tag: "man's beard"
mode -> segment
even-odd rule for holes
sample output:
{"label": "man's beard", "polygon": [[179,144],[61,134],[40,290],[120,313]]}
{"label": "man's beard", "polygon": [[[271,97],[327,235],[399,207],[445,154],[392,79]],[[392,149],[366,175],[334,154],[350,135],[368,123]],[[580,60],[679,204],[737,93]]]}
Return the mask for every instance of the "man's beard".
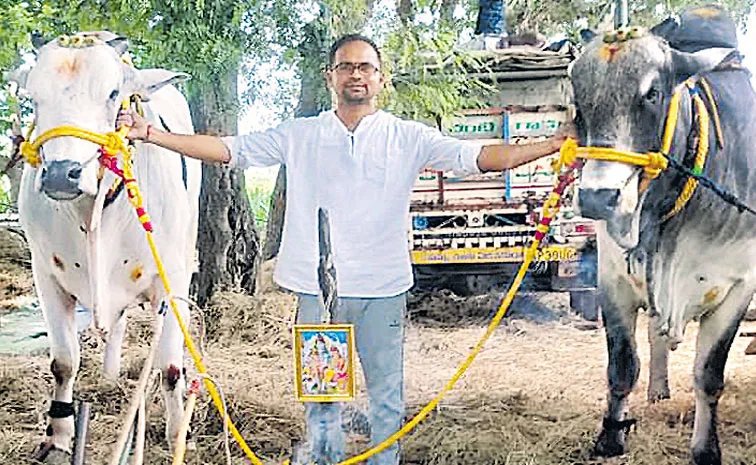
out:
{"label": "man's beard", "polygon": [[363,94],[357,95],[351,94],[348,89],[344,89],[341,95],[341,98],[344,103],[351,105],[360,105],[368,103],[371,101],[372,97],[367,94]]}

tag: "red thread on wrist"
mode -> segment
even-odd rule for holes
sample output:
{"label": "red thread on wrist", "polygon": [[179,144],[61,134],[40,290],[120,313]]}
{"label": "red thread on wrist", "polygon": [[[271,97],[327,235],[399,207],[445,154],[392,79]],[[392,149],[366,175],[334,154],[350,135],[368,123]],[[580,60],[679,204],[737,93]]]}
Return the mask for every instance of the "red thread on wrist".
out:
{"label": "red thread on wrist", "polygon": [[145,141],[149,141],[150,136],[150,132],[152,128],[152,125],[148,124],[147,127]]}

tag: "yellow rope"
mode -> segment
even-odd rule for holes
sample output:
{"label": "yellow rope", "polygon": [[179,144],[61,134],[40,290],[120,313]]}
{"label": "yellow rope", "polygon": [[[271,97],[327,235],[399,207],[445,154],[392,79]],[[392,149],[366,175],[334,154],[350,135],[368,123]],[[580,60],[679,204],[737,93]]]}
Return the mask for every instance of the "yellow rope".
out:
{"label": "yellow rope", "polygon": [[679,108],[682,94],[683,86],[679,86],[671,98],[668,113],[663,140],[662,149],[661,153],[665,155],[669,155],[674,137],[675,128],[677,124],[679,113]]}
{"label": "yellow rope", "polygon": [[645,174],[650,179],[656,178],[668,166],[668,162],[665,156],[661,152],[638,153],[618,150],[609,148],[599,147],[584,147],[578,146],[577,142],[573,139],[569,138],[564,143],[560,152],[560,158],[554,165],[554,169],[560,169],[564,166],[568,166],[577,158],[615,162],[619,162],[644,167]]}
{"label": "yellow rope", "polygon": [[[699,120],[699,138],[695,161],[694,162],[694,170],[698,171],[702,171],[709,151],[709,138],[710,118],[706,106],[699,94],[693,94],[693,101],[698,112]],[[689,177],[680,195],[676,200],[674,208],[663,217],[661,221],[666,221],[681,211],[690,199],[699,183],[696,179]]]}
{"label": "yellow rope", "polygon": [[718,110],[716,102],[714,98],[713,93],[707,79],[702,77],[699,81],[706,95],[707,99],[710,104],[712,108],[712,116],[719,146],[720,149],[724,149],[724,138],[723,131],[721,125],[721,121],[718,114]]}
{"label": "yellow rope", "polygon": [[[398,431],[384,441],[361,454],[341,462],[336,465],[353,465],[364,461],[385,450],[412,430],[436,408],[446,394],[453,389],[457,382],[468,369],[505,316],[524,279],[524,278],[540,244],[540,240],[535,238],[525,252],[525,258],[510,288],[489,325],[485,333],[452,377],[435,397],[418,413]],[[560,195],[553,191],[551,195],[543,207],[542,218],[553,218],[559,210]],[[548,226],[540,223],[537,230],[543,232],[548,232]]]}
{"label": "yellow rope", "polygon": [[34,150],[32,148],[28,141],[30,141],[35,127],[35,123],[32,123],[28,131],[25,139],[20,143],[19,148],[19,152],[22,156],[29,164],[35,168],[39,166],[42,161],[38,153],[38,149]]}
{"label": "yellow rope", "polygon": [[[207,369],[183,319],[173,296],[171,287],[151,231],[145,229],[147,238],[153,258],[166,293],[169,298],[170,305],[178,323],[184,338],[185,344],[194,362],[196,369],[200,375],[207,375]],[[204,384],[221,416],[225,421],[231,433],[243,451],[254,465],[264,465],[249,447],[226,412],[219,394],[215,386],[207,376],[203,376]],[[127,149],[124,153],[123,171],[127,189],[130,193],[129,197],[132,204],[137,210],[143,210],[142,199],[132,171],[131,152]],[[143,225],[149,222],[149,216],[145,213],[138,218]],[[128,129],[121,128],[122,133],[127,133]]]}

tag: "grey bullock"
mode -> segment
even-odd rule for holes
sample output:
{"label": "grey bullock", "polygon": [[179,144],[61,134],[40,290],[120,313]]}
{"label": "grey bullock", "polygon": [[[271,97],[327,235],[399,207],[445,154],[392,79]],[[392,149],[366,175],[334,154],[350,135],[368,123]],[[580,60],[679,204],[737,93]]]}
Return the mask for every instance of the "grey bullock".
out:
{"label": "grey bullock", "polygon": [[[730,347],[756,286],[756,216],[743,212],[700,184],[682,210],[667,218],[689,177],[667,168],[657,179],[646,178],[640,167],[613,161],[588,160],[582,171],[578,199],[582,215],[601,221],[599,229],[599,289],[608,349],[608,406],[595,447],[598,456],[623,455],[631,420],[627,418],[627,398],[638,380],[639,366],[634,336],[638,308],[645,307],[655,320],[652,341],[652,359],[665,360],[667,346],[674,348],[682,339],[687,324],[694,320],[700,321],[694,370],[696,414],[691,444],[693,460],[697,465],[722,463],[717,430],[717,406],[724,387],[724,370]],[[704,99],[712,117],[708,129],[708,155],[702,174],[750,206],[756,205],[756,97],[749,81],[749,73],[738,64],[734,24],[725,13],[717,8],[702,8],[683,14],[681,24],[668,22],[646,34],[639,31],[626,40],[596,39],[575,63],[572,72],[581,145],[641,153],[660,152],[670,98],[686,78],[704,78],[711,88],[711,98]],[[703,116],[694,110],[692,96],[706,93],[700,80],[682,95],[669,158],[691,169],[701,133],[697,121]],[[718,138],[715,114],[721,121],[721,134]]]}

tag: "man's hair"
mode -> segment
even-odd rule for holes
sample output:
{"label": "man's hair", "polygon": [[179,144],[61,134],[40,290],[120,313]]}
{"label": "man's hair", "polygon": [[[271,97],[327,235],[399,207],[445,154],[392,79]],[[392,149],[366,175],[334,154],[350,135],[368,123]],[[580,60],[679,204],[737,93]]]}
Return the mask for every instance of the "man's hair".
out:
{"label": "man's hair", "polygon": [[338,50],[343,46],[349,43],[357,41],[361,41],[371,46],[377,54],[379,62],[382,66],[382,61],[381,54],[378,47],[373,40],[365,36],[358,34],[348,34],[343,36],[334,42],[330,49],[328,63],[330,69],[335,63],[335,56]]}

